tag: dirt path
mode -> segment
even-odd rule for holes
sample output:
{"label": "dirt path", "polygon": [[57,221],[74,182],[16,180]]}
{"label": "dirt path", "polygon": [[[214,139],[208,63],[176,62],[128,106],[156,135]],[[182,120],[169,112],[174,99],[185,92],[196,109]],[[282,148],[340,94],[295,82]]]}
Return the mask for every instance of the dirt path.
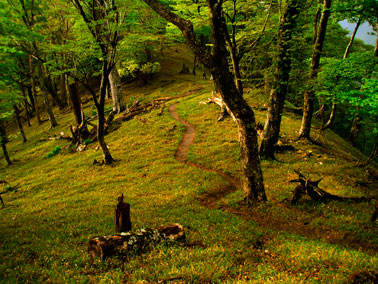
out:
{"label": "dirt path", "polygon": [[[325,226],[320,229],[307,223],[303,224],[295,220],[286,220],[260,212],[259,208],[253,208],[241,205],[236,208],[229,206],[223,206],[222,210],[233,214],[245,219],[252,220],[259,226],[273,231],[273,233],[269,233],[273,239],[276,234],[274,232],[280,231],[284,232],[297,234],[310,239],[318,240],[351,248],[363,251],[370,254],[377,254],[378,250],[378,246],[376,245],[362,242],[355,237],[352,232],[340,232]],[[239,188],[241,184],[239,180],[221,171],[217,170],[187,161],[187,156],[190,146],[194,143],[196,132],[195,127],[179,117],[176,111],[177,103],[169,106],[169,112],[174,119],[185,126],[183,137],[176,151],[175,156],[176,160],[185,164],[199,169],[217,174],[223,177],[229,184],[211,192],[207,192],[199,196],[198,199],[201,205],[211,209],[218,208],[218,201]],[[274,206],[287,206],[284,204],[277,204]]]}

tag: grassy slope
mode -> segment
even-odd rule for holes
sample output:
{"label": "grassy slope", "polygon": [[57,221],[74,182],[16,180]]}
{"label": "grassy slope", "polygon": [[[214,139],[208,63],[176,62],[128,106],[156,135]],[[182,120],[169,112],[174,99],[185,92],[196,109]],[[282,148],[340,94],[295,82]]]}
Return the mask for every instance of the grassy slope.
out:
{"label": "grassy slope", "polygon": [[[208,209],[197,201],[200,194],[217,190],[226,184],[221,176],[179,163],[173,157],[182,135],[183,129],[165,110],[162,116],[158,116],[159,109],[136,117],[105,138],[117,162],[113,167],[92,166],[93,159],[101,160],[101,152],[95,150],[96,145],[92,144],[89,150],[82,153],[69,153],[66,141],[37,142],[42,138],[62,131],[66,132],[73,119],[72,114],[61,114],[57,116],[60,126],[49,131],[47,122],[40,127],[35,123],[25,131],[29,141],[22,145],[20,137],[12,139],[8,146],[12,158],[18,161],[8,168],[0,155],[0,179],[20,186],[17,192],[3,194],[6,207],[0,210],[0,283],[43,283],[154,283],[172,277],[180,277],[175,283],[278,283],[343,283],[353,272],[363,269],[378,271],[378,255],[371,250],[378,246],[378,229],[376,224],[369,224],[368,220],[373,209],[373,203],[358,204],[335,202],[320,204],[305,200],[293,208],[280,200],[290,198],[294,185],[287,182],[295,176],[293,169],[298,169],[314,178],[324,176],[321,187],[333,193],[346,196],[377,195],[377,190],[358,187],[354,182],[367,179],[366,172],[352,166],[355,153],[345,142],[328,130],[322,138],[323,147],[314,146],[302,141],[292,143],[297,151],[279,154],[276,162],[262,162],[269,202],[256,209],[245,209],[237,203],[243,198],[240,190],[218,200],[218,209]],[[197,136],[188,156],[190,161],[220,170],[236,176],[240,175],[236,129],[231,119],[215,122],[219,111],[215,105],[199,105],[211,95],[211,83],[190,75],[178,75],[183,60],[190,62],[190,54],[170,51],[163,61],[162,74],[147,87],[129,86],[125,90],[128,98],[136,97],[146,101],[157,97],[178,95],[201,85],[204,89],[194,94],[168,103],[180,102],[177,108],[179,115],[196,126]],[[85,250],[90,237],[113,232],[113,215],[117,196],[123,192],[131,205],[133,228],[155,226],[171,222],[179,222],[187,228],[188,242],[206,245],[189,247],[161,245],[142,255],[133,257],[127,263],[115,258],[90,264]],[[294,140],[301,118],[289,112],[284,112],[282,138],[286,141]],[[264,96],[253,90],[245,96],[253,107],[262,107],[267,100]],[[56,145],[63,148],[61,153],[51,158],[45,157]],[[257,120],[263,121],[266,113],[257,111]],[[92,108],[88,105],[85,113],[90,114]],[[305,156],[311,150],[313,155]]]}

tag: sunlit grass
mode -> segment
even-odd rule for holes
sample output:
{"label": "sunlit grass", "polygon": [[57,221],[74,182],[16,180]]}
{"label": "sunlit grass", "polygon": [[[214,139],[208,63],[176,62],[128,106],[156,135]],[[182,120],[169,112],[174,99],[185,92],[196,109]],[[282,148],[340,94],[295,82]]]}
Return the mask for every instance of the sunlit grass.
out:
{"label": "sunlit grass", "polygon": [[[70,153],[67,140],[39,141],[61,131],[68,132],[74,117],[69,113],[57,115],[59,127],[50,131],[48,121],[40,127],[34,120],[32,128],[25,128],[29,141],[23,145],[20,138],[15,136],[7,146],[15,164],[7,168],[2,155],[0,159],[0,178],[18,186],[18,191],[2,194],[6,206],[0,210],[0,283],[155,283],[175,276],[178,283],[342,283],[354,272],[362,269],[378,271],[378,255],[352,248],[341,241],[334,243],[327,235],[357,240],[368,245],[378,245],[378,225],[367,222],[373,210],[373,202],[358,203],[332,202],[321,204],[305,199],[294,207],[282,200],[290,199],[295,185],[288,181],[297,177],[294,168],[314,179],[324,177],[319,186],[330,192],[344,196],[377,195],[376,190],[359,187],[355,182],[366,178],[366,172],[354,167],[350,159],[357,155],[344,141],[328,130],[323,136],[324,146],[318,146],[302,141],[294,141],[301,121],[298,115],[285,111],[282,123],[281,140],[290,142],[297,150],[278,154],[277,161],[262,161],[264,180],[269,201],[254,211],[271,222],[261,226],[247,216],[232,214],[232,210],[251,210],[239,205],[244,196],[241,190],[231,193],[218,201],[217,209],[204,208],[198,200],[199,195],[217,190],[228,183],[219,175],[180,163],[173,158],[183,133],[183,127],[171,117],[166,107],[161,117],[158,109],[123,123],[120,129],[105,137],[116,163],[111,166],[93,166],[94,159],[101,160],[101,151],[96,149],[97,143],[89,144],[89,149],[81,153]],[[166,85],[164,74],[160,75],[147,86],[125,86],[126,101],[133,97],[148,101],[158,97],[176,96],[202,86],[201,90],[186,97],[168,101],[167,106],[178,101],[177,113],[196,127],[196,139],[188,154],[188,161],[225,172],[237,177],[241,176],[237,132],[231,117],[217,123],[219,108],[214,105],[198,104],[211,96],[212,82],[198,80],[201,76],[179,75],[182,60],[191,61],[191,54],[177,53],[179,59],[166,56],[167,73],[174,82]],[[114,232],[114,211],[118,196],[122,193],[131,205],[131,216],[134,228],[152,227],[171,222],[181,223],[186,228],[187,243],[198,245],[188,246],[162,244],[141,255],[130,258],[127,263],[115,258],[91,264],[86,252],[88,240],[95,235],[108,234]],[[267,113],[262,110],[267,98],[258,90],[252,90],[244,96],[256,110],[257,121],[263,122]],[[46,155],[59,145],[61,152],[49,159]],[[310,233],[304,235],[294,226],[305,226]],[[311,230],[325,232],[317,237],[311,237]],[[85,109],[89,117],[91,107]]]}

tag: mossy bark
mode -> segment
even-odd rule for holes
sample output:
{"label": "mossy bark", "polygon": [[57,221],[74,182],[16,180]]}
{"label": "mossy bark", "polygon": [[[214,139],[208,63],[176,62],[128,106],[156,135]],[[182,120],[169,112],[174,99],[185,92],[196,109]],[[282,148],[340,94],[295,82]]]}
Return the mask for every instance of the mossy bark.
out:
{"label": "mossy bark", "polygon": [[[330,14],[331,0],[325,0],[323,5],[323,9],[318,31],[315,42],[314,47],[311,64],[309,75],[310,82],[314,81],[317,77],[319,69],[321,56],[324,42],[325,38],[328,21]],[[310,86],[304,93],[303,115],[302,119],[301,126],[299,133],[299,138],[310,139],[310,134],[314,107],[315,91]]]}
{"label": "mossy bark", "polygon": [[267,117],[265,123],[264,130],[260,147],[260,157],[267,159],[274,159],[274,146],[278,141],[279,136],[282,113],[285,100],[288,88],[289,80],[289,76],[291,68],[291,57],[290,53],[292,33],[296,23],[300,10],[300,5],[301,1],[291,0],[288,4],[287,8],[281,20],[278,35],[278,47],[277,64],[275,72],[275,76],[272,89],[270,93],[270,102]]}

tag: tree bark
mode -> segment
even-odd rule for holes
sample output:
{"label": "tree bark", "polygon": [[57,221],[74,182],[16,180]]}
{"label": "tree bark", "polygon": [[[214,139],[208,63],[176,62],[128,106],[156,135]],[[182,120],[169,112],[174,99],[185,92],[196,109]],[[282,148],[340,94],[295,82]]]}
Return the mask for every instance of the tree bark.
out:
{"label": "tree bark", "polygon": [[283,108],[286,96],[288,90],[289,78],[291,67],[291,56],[290,52],[292,32],[296,24],[296,20],[298,17],[300,10],[300,5],[301,1],[292,0],[288,2],[288,6],[285,13],[281,19],[278,37],[278,50],[277,63],[273,87],[270,94],[270,102],[267,117],[265,123],[264,130],[260,147],[260,157],[267,159],[274,159],[274,146],[278,141]]}
{"label": "tree bark", "polygon": [[50,129],[55,127],[59,125],[58,124],[56,120],[51,106],[48,98],[48,93],[44,92],[43,93],[44,99],[44,103],[47,111],[50,123]]}
{"label": "tree bark", "polygon": [[377,36],[374,52],[374,54],[377,58],[378,56],[378,20],[376,24],[376,30]]}
{"label": "tree bark", "polygon": [[113,164],[114,160],[105,141],[105,130],[104,132],[105,124],[105,114],[104,110],[106,90],[109,82],[109,76],[110,72],[108,62],[104,59],[102,70],[102,76],[100,88],[100,101],[96,105],[97,110],[98,114],[98,121],[97,136],[98,142],[102,150],[103,154],[103,160],[105,164]]}
{"label": "tree bark", "polygon": [[40,117],[40,110],[38,104],[35,82],[34,77],[34,69],[31,55],[29,55],[29,62],[30,76],[31,88],[34,105],[38,122],[40,125],[42,122],[42,121]]}
{"label": "tree bark", "polygon": [[21,90],[23,94],[24,98],[24,100],[23,101],[26,115],[28,126],[31,126],[31,122],[30,121],[31,115],[29,107],[30,107],[29,103],[28,103],[25,91],[25,87],[21,86]]}
{"label": "tree bark", "polygon": [[[331,0],[324,0],[323,9],[319,27],[314,47],[311,64],[309,75],[310,82],[314,81],[317,77],[319,69],[321,55],[326,34],[327,25],[330,14]],[[302,118],[301,127],[299,133],[299,138],[310,139],[310,135],[312,118],[314,106],[315,92],[312,88],[308,88],[304,93],[303,117]]]}
{"label": "tree bark", "polygon": [[233,74],[229,71],[227,56],[228,56],[225,40],[226,31],[224,30],[225,24],[222,14],[222,5],[223,1],[211,0],[206,0],[210,11],[210,20],[212,32],[213,50],[213,54],[210,54],[197,40],[191,22],[180,17],[167,8],[156,0],[144,0],[151,8],[161,16],[178,27],[182,32],[188,44],[201,62],[210,72],[225,104],[235,118],[236,123],[238,127],[239,143],[241,151],[241,155],[243,176],[243,187],[246,201],[251,202],[266,201],[266,196],[258,151],[257,134],[254,112],[244,99],[237,89],[235,83]]}
{"label": "tree bark", "polygon": [[125,110],[126,106],[123,95],[122,91],[121,80],[118,71],[116,67],[113,67],[109,75],[109,82],[112,96],[113,104],[113,112],[117,113],[118,114],[123,111]]}
{"label": "tree bark", "polygon": [[74,82],[68,86],[69,91],[69,95],[72,106],[73,111],[75,119],[76,124],[80,126],[83,121],[82,117],[83,115],[81,101],[81,99],[77,89],[77,82]]}
{"label": "tree bark", "polygon": [[347,138],[348,141],[354,146],[356,146],[358,136],[360,132],[361,126],[361,120],[362,120],[361,116],[358,116],[353,119],[351,129],[349,134]]}
{"label": "tree bark", "polygon": [[9,156],[6,146],[6,141],[7,141],[6,137],[6,133],[5,126],[3,121],[0,121],[0,140],[1,146],[3,150],[3,153],[8,165],[12,165],[12,163]]}
{"label": "tree bark", "polygon": [[23,139],[24,144],[26,141],[27,143],[27,139],[25,135],[25,134],[21,120],[20,114],[20,110],[18,109],[17,105],[14,105],[14,108],[16,119],[17,124]]}

